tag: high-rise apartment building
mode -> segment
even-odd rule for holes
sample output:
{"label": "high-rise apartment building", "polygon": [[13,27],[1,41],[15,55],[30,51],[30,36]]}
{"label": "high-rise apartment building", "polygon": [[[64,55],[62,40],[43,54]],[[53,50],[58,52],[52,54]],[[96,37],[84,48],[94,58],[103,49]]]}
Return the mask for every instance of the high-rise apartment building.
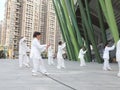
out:
{"label": "high-rise apartment building", "polygon": [[39,12],[40,10],[39,15],[40,13],[39,17],[40,15],[39,22],[39,31],[42,33],[41,44],[45,44],[46,42],[46,36],[47,22],[47,13],[48,15],[47,10],[47,6],[48,8],[47,4],[47,0],[40,0],[40,8]]}
{"label": "high-rise apartment building", "polygon": [[21,36],[23,36],[27,38],[27,45],[30,46],[31,42],[31,41],[33,34],[34,31],[38,31],[39,29],[39,7],[40,3],[39,2],[41,1],[37,0],[23,0],[23,5],[22,3],[23,8],[22,19],[22,25]]}
{"label": "high-rise apartment building", "polygon": [[54,8],[52,0],[48,0],[47,3],[47,7],[48,5],[47,10],[47,25],[46,38],[46,43],[50,43],[52,47],[54,50],[55,53],[57,50],[58,43],[61,39],[61,35],[59,26],[57,20],[57,19]]}
{"label": "high-rise apartment building", "polygon": [[34,31],[38,31],[42,33],[42,37],[40,41],[42,43],[40,44],[51,43],[52,46],[54,50],[55,51],[57,43],[56,44],[56,39],[58,39],[59,37],[56,38],[56,35],[61,36],[57,34],[59,33],[57,33],[59,29],[58,25],[57,20],[54,9],[52,2],[52,0],[23,0],[23,5],[22,26],[21,35],[27,37],[27,42],[28,46],[30,46],[32,38],[33,33]]}
{"label": "high-rise apartment building", "polygon": [[5,25],[4,31],[6,35],[5,36],[5,45],[8,46],[14,56],[17,57],[18,55],[19,40],[21,36],[27,38],[27,45],[30,46],[33,38],[33,33],[34,31],[38,31],[42,33],[42,37],[40,41],[42,43],[40,44],[50,43],[55,52],[57,49],[58,41],[61,40],[61,34],[59,28],[59,27],[55,13],[54,8],[52,2],[52,0],[7,0],[5,6],[5,20],[4,27]]}
{"label": "high-rise apartment building", "polygon": [[41,43],[44,44],[46,41],[46,33],[47,17],[47,1],[45,0],[23,0],[23,9],[22,22],[22,26],[21,35],[28,38],[26,39],[28,40],[27,42],[28,46],[30,46],[33,34],[34,31],[38,31],[42,33]]}
{"label": "high-rise apartment building", "polygon": [[6,46],[8,46],[10,50],[11,48],[13,52],[13,54],[14,57],[18,56],[18,45],[20,36],[21,26],[21,22],[22,24],[21,20],[22,16],[21,18],[22,10],[22,5],[21,7],[22,0],[7,0],[6,4],[5,5],[6,9],[5,7],[5,17],[6,15],[5,19],[5,23],[6,37]]}
{"label": "high-rise apartment building", "polygon": [[7,45],[5,44],[6,42],[5,43],[6,40],[6,33],[4,20],[1,24],[1,45],[3,46]]}
{"label": "high-rise apartment building", "polygon": [[33,0],[23,0],[22,7],[23,5],[23,9],[22,20],[22,25],[21,36],[28,38],[27,39],[27,44],[30,45],[30,40],[32,36],[32,31],[33,33],[32,29],[33,31]]}
{"label": "high-rise apartment building", "polygon": [[58,21],[56,25],[57,27],[57,28],[55,36],[55,40],[54,49],[55,53],[56,53],[58,49],[58,45],[59,41],[60,41],[64,42],[63,41],[62,35],[60,29]]}

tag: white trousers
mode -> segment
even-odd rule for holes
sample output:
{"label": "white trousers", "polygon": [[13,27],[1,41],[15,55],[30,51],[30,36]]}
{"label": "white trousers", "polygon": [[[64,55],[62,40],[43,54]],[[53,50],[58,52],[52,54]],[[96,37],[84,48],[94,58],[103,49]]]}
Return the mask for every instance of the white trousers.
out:
{"label": "white trousers", "polygon": [[43,59],[36,59],[34,58],[32,59],[33,63],[33,67],[32,71],[33,73],[37,73],[39,71],[42,73],[46,73],[47,72],[45,66],[44,67],[44,63]]}
{"label": "white trousers", "polygon": [[20,54],[19,57],[19,67],[20,67],[24,66],[22,65],[29,66],[29,59],[27,55],[25,54]]}
{"label": "white trousers", "polygon": [[111,68],[109,64],[109,59],[105,59],[104,57],[104,63],[103,68],[104,70],[111,69]]}
{"label": "white trousers", "polygon": [[80,66],[86,66],[85,60],[83,55],[82,57],[81,55],[80,60]]}
{"label": "white trousers", "polygon": [[57,67],[58,69],[65,68],[64,59],[62,58],[57,58]]}
{"label": "white trousers", "polygon": [[53,58],[54,57],[50,56],[48,58],[48,64],[50,65],[54,65]]}

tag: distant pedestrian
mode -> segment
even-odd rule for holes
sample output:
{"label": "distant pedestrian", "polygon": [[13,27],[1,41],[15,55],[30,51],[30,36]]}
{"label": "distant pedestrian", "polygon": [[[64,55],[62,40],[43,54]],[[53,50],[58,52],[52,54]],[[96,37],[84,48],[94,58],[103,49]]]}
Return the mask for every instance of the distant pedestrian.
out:
{"label": "distant pedestrian", "polygon": [[80,58],[80,66],[86,66],[85,60],[84,57],[87,50],[83,50],[86,48],[82,47],[79,52],[79,54],[78,58]]}
{"label": "distant pedestrian", "polygon": [[50,65],[54,65],[53,59],[54,55],[53,50],[51,46],[49,46],[48,49],[48,64]]}
{"label": "distant pedestrian", "polygon": [[109,44],[107,42],[105,45],[103,56],[104,61],[103,70],[106,70],[104,71],[108,70],[112,70],[109,64],[109,57],[110,59],[109,55],[109,51],[114,50],[115,46],[114,44],[112,47],[109,47]]}
{"label": "distant pedestrian", "polygon": [[24,36],[21,40],[20,38],[19,45],[19,66],[20,68],[23,67],[24,64],[26,67],[30,67],[29,64],[29,59],[27,55],[27,52],[30,52],[30,48],[27,46],[26,42],[26,38]]}
{"label": "distant pedestrian", "polygon": [[57,67],[58,69],[65,68],[64,59],[62,55],[66,52],[62,49],[64,49],[66,45],[66,43],[63,43],[63,45],[61,40],[58,44],[60,44],[58,46],[57,59]]}

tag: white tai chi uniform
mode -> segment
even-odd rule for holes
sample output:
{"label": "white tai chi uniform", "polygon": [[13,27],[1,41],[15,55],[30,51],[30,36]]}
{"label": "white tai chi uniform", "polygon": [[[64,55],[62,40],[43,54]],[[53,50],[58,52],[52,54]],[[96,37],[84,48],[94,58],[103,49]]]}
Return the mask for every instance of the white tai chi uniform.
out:
{"label": "white tai chi uniform", "polygon": [[37,75],[37,72],[40,71],[40,72],[45,74],[47,72],[45,67],[44,66],[44,62],[41,56],[41,54],[44,50],[45,52],[45,50],[47,46],[48,45],[41,45],[39,40],[36,38],[35,38],[32,40],[31,47],[30,57],[33,62],[33,69],[32,70],[33,74]]}
{"label": "white tai chi uniform", "polygon": [[58,69],[65,68],[64,59],[62,55],[64,52],[63,48],[65,48],[66,44],[65,43],[63,44],[58,46],[57,61],[57,67]]}
{"label": "white tai chi uniform", "polygon": [[27,52],[30,52],[30,50],[25,41],[27,39],[25,37],[23,38],[19,41],[19,67],[22,67],[23,65],[23,64],[28,67],[29,67],[29,59],[27,55]]}
{"label": "white tai chi uniform", "polygon": [[84,56],[85,54],[87,52],[82,50],[84,49],[80,49],[78,58],[80,58],[80,66],[86,66],[85,59],[84,60]]}
{"label": "white tai chi uniform", "polygon": [[51,46],[48,48],[48,64],[50,65],[54,65],[53,58],[53,50]]}
{"label": "white tai chi uniform", "polygon": [[112,47],[110,47],[106,46],[104,50],[103,57],[104,61],[103,70],[111,70],[111,68],[109,64],[109,57],[110,59],[109,55],[109,51],[114,50],[115,46],[114,44]]}
{"label": "white tai chi uniform", "polygon": [[120,78],[120,39],[117,43],[116,50],[116,60],[118,63],[119,70],[118,75]]}

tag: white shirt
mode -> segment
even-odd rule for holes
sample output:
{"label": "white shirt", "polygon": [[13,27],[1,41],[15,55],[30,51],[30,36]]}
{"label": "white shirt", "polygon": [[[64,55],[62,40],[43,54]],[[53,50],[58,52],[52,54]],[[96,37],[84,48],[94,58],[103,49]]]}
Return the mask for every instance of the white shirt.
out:
{"label": "white shirt", "polygon": [[84,49],[80,49],[79,53],[78,58],[83,57],[85,56],[83,55],[87,52],[82,50]]}
{"label": "white shirt", "polygon": [[30,50],[25,41],[25,38],[22,38],[19,42],[19,54],[27,54],[25,53],[30,51]]}
{"label": "white shirt", "polygon": [[112,47],[110,47],[106,46],[104,50],[103,57],[105,59],[109,59],[109,51],[114,50],[115,46],[114,44]]}
{"label": "white shirt", "polygon": [[66,44],[65,43],[63,44],[58,46],[58,49],[57,58],[61,58],[63,53],[64,53],[63,48],[65,48]]}
{"label": "white shirt", "polygon": [[45,43],[45,45],[41,45],[39,40],[36,38],[34,38],[31,44],[31,48],[30,57],[31,58],[41,59],[41,54],[44,50],[45,52],[45,50],[47,46]]}

